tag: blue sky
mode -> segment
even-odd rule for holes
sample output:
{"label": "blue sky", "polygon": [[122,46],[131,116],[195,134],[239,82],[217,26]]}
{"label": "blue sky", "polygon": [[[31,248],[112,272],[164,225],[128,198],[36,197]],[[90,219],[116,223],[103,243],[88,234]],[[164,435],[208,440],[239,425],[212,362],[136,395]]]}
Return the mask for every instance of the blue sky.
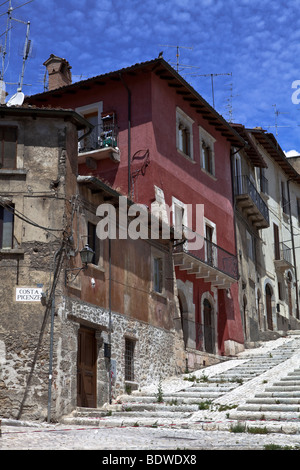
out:
{"label": "blue sky", "polygon": [[[52,53],[68,60],[71,66],[74,81],[94,76],[153,59],[162,51],[164,59],[177,69],[176,46],[179,46],[179,71],[190,84],[212,105],[211,73],[213,75],[215,109],[224,117],[251,127],[260,126],[277,135],[279,143],[284,151],[295,150],[300,153],[300,102],[292,103],[292,94],[298,99],[297,89],[292,88],[294,81],[300,91],[300,0],[280,1],[266,0],[65,0],[12,0],[13,16],[25,23],[12,22],[10,55],[7,53],[4,80],[10,83],[18,82],[22,64],[22,50],[25,40],[26,22],[30,20],[30,37],[33,47],[31,55],[26,64],[23,92],[28,95],[43,91],[44,63]],[[6,28],[8,2],[0,1],[0,34],[4,33]],[[11,96],[16,90],[18,85],[8,85],[7,90]],[[0,40],[4,44],[4,34]]]}

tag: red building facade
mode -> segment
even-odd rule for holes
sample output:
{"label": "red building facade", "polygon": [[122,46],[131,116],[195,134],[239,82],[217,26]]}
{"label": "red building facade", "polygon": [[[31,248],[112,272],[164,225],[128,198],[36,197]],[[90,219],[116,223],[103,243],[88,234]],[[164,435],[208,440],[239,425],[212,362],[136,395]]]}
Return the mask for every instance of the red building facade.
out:
{"label": "red building facade", "polygon": [[[131,200],[150,209],[156,207],[172,227],[183,228],[181,237],[174,244],[173,260],[176,277],[177,297],[188,363],[192,367],[209,363],[211,357],[218,355],[233,355],[243,349],[244,340],[238,296],[238,280],[231,164],[232,153],[244,145],[244,141],[216,111],[168,64],[161,58],[72,84],[63,79],[55,83],[68,83],[56,89],[51,80],[57,80],[57,75],[71,70],[64,62],[64,67],[51,70],[51,58],[45,63],[49,73],[49,91],[28,98],[27,102],[32,105],[76,110],[94,125],[93,131],[82,135],[79,143],[78,174],[82,176],[95,176]],[[157,282],[163,282],[165,272],[163,266],[157,265]],[[186,242],[186,237],[196,237],[198,243],[196,247]]]}

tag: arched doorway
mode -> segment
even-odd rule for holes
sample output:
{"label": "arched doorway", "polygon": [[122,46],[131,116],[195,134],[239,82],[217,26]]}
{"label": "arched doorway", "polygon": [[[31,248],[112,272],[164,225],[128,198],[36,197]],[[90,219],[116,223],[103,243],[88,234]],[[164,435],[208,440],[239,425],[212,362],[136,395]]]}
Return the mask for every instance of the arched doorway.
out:
{"label": "arched doorway", "polygon": [[243,314],[244,332],[244,336],[246,340],[247,338],[247,299],[246,295],[243,295]]}
{"label": "arched doorway", "polygon": [[269,330],[273,330],[272,308],[272,298],[273,292],[271,286],[268,284],[267,283],[265,288],[266,302],[266,309],[267,323],[267,327]]}
{"label": "arched doorway", "polygon": [[288,306],[289,314],[291,317],[293,313],[292,302],[292,276],[291,272],[288,272],[287,277],[287,282],[288,300]]}
{"label": "arched doorway", "polygon": [[187,347],[188,339],[188,329],[189,331],[188,324],[188,313],[187,304],[184,293],[180,290],[178,290],[178,298],[180,311],[181,323],[181,328],[182,326],[184,344],[185,348]]}
{"label": "arched doorway", "polygon": [[204,347],[206,352],[210,353],[214,353],[214,342],[215,342],[213,314],[213,308],[209,300],[208,299],[204,299],[203,304],[203,312],[204,334]]}
{"label": "arched doorway", "polygon": [[261,292],[259,288],[257,291],[257,311],[258,321],[259,329],[262,330],[263,330],[264,325],[263,324],[263,318],[261,306]]}

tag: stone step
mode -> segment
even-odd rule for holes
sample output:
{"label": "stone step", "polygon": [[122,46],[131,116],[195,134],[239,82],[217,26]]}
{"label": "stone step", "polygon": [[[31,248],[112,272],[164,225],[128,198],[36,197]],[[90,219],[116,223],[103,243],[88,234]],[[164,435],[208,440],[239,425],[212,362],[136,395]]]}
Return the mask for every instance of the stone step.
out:
{"label": "stone step", "polygon": [[280,392],[264,392],[258,393],[254,396],[258,398],[261,397],[261,398],[268,397],[276,397],[280,399],[285,397],[296,398],[300,399],[300,391],[296,392],[298,391]]}
{"label": "stone step", "polygon": [[[300,405],[270,404],[271,405],[267,404],[257,403],[259,404],[247,404],[238,406],[237,411],[255,411],[264,412],[264,411],[268,412],[273,411],[286,413],[287,412],[291,412],[296,413],[300,412]],[[299,418],[300,420],[300,415]]]}
{"label": "stone step", "polygon": [[146,403],[140,402],[142,403],[123,403],[123,410],[138,412],[143,411],[156,411],[161,413],[167,411],[167,412],[171,411],[173,413],[177,411],[182,412],[195,412],[199,410],[199,406],[197,404],[187,405],[181,404],[183,405],[170,405],[163,403]]}
{"label": "stone step", "polygon": [[299,404],[300,406],[300,396],[299,398],[285,397],[279,398],[278,396],[272,397],[263,397],[259,396],[261,397],[256,397],[248,399],[247,402],[249,404]]}
{"label": "stone step", "polygon": [[249,421],[253,420],[260,421],[263,423],[277,421],[283,421],[293,423],[300,423],[300,417],[293,412],[289,412],[259,411],[252,411],[245,410],[241,411],[230,412],[228,415],[228,420],[236,420],[240,422],[243,421]]}

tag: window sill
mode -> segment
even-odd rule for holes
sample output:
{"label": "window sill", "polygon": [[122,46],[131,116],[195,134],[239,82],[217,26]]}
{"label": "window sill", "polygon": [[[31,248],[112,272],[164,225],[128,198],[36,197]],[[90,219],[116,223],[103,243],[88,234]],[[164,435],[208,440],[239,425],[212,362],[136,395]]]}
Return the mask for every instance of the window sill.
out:
{"label": "window sill", "polygon": [[23,255],[25,254],[25,250],[23,249],[6,248],[1,248],[0,251],[0,255]]}
{"label": "window sill", "polygon": [[162,293],[155,291],[154,288],[151,292],[151,296],[154,297],[156,297],[160,299],[165,301],[167,300],[167,296],[165,291],[161,292]]}
{"label": "window sill", "polygon": [[27,174],[27,170],[23,169],[0,169],[0,176],[26,176]]}
{"label": "window sill", "polygon": [[177,149],[178,153],[191,163],[196,164],[196,162],[193,158],[186,154],[181,150],[178,147]]}
{"label": "window sill", "polygon": [[206,170],[207,169],[201,168],[201,171],[207,175],[208,176],[215,181],[217,181],[217,178],[211,173]]}

